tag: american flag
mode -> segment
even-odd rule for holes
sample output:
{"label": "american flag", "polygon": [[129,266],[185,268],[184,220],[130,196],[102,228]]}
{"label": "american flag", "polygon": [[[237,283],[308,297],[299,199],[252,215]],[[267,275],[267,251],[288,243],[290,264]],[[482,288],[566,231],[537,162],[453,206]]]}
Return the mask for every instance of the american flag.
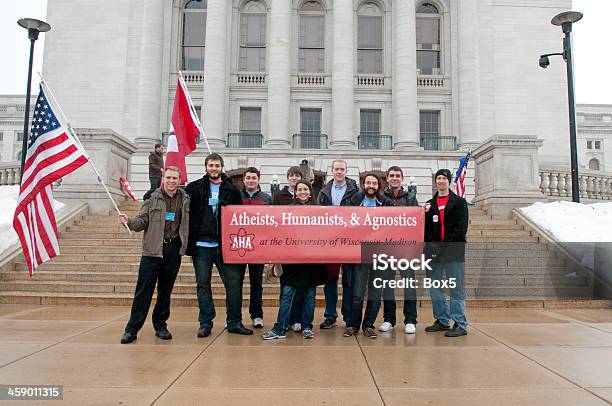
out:
{"label": "american flag", "polygon": [[30,275],[37,266],[59,254],[58,234],[53,207],[52,182],[70,173],[86,163],[88,159],[85,154],[68,134],[67,128],[59,121],[50,104],[41,85],[33,116],[31,129],[27,142],[27,148],[25,162],[21,179],[21,186],[13,221],[13,226],[20,240]]}
{"label": "american flag", "polygon": [[469,160],[470,159],[472,150],[470,149],[466,155],[460,160],[460,164],[455,175],[455,192],[459,197],[465,197],[465,177],[467,172],[467,168]]}

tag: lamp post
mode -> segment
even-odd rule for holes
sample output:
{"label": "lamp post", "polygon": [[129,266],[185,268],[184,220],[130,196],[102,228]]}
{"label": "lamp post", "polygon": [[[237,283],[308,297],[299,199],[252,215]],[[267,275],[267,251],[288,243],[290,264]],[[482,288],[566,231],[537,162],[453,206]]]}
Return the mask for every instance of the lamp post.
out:
{"label": "lamp post", "polygon": [[550,64],[548,57],[554,55],[558,55],[562,56],[566,62],[569,112],[570,144],[571,177],[572,183],[572,202],[580,203],[577,149],[576,120],[575,105],[574,84],[572,50],[571,34],[573,23],[579,21],[584,16],[581,12],[567,11],[559,14],[552,18],[551,23],[557,26],[561,26],[562,30],[565,35],[563,42],[563,53],[559,53],[545,54],[540,56],[539,63],[540,67],[547,68]]}
{"label": "lamp post", "polygon": [[34,48],[35,42],[38,38],[40,32],[46,32],[50,31],[51,27],[48,23],[40,20],[29,18],[23,18],[17,21],[18,25],[28,30],[28,37],[30,40],[30,45],[29,62],[26,95],[25,113],[21,157],[20,177],[22,178],[25,161],[27,148],[27,144],[29,136],[29,114],[30,108],[31,86]]}

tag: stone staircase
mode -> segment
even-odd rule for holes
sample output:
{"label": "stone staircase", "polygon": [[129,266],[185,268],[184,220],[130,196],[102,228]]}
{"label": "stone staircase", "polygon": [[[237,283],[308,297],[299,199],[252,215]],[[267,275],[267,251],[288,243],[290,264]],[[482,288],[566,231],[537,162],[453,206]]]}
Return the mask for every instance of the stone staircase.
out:
{"label": "stone staircase", "polygon": [[[117,223],[116,216],[89,215],[81,218],[60,235],[61,255],[42,265],[31,279],[28,275],[23,257],[12,268],[0,272],[0,303],[71,304],[106,305],[130,305],[137,277],[140,255],[141,232],[131,236]],[[576,298],[592,299],[592,279],[573,268],[553,252],[534,235],[514,220],[493,219],[479,207],[471,207],[466,262],[465,286],[467,298],[473,301],[543,300]],[[194,269],[190,257],[184,257],[173,293],[173,306],[197,306]],[[264,282],[264,306],[277,306],[279,290],[278,282]],[[224,305],[224,288],[216,269],[213,273],[213,294],[217,305]],[[126,202],[121,210],[130,215],[137,213],[138,205]],[[245,277],[243,306],[248,306],[249,292],[248,277]],[[317,297],[318,306],[323,304],[323,292],[320,286]],[[428,293],[420,288],[417,293],[423,300],[428,300]]]}

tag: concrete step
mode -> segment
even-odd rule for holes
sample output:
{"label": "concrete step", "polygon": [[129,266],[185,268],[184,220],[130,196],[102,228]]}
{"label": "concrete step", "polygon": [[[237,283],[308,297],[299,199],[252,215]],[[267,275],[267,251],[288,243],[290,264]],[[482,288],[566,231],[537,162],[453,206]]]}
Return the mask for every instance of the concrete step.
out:
{"label": "concrete step", "polygon": [[[484,277],[480,278],[466,277],[465,282],[466,295],[478,295],[484,289],[488,295],[505,294],[510,290],[527,289],[527,291],[542,289],[565,289],[569,287],[584,288],[589,288],[589,281],[583,277],[570,278],[556,277]],[[0,281],[0,291],[60,292],[67,293],[133,293],[136,285],[135,280],[127,282],[110,281],[106,282],[77,282],[64,280],[54,281],[41,281],[15,280],[13,281]],[[179,280],[175,285],[173,292],[177,294],[196,294],[195,280],[190,283],[186,283]],[[276,283],[265,283],[263,289],[264,294],[280,295],[280,285]],[[212,294],[225,294],[225,289],[221,279],[211,282]],[[247,280],[243,287],[243,295],[250,295],[250,285]],[[396,289],[396,294],[401,297],[403,289]],[[419,294],[426,290],[422,287],[418,289]],[[343,288],[339,285],[340,294]],[[323,287],[319,287],[319,294]]]}
{"label": "concrete step", "polygon": [[134,233],[130,236],[126,229],[124,232],[76,232],[72,231],[60,233],[60,239],[65,240],[103,240],[130,239],[135,241],[139,241],[142,237],[142,233]]}
{"label": "concrete step", "polygon": [[495,238],[499,237],[504,238],[511,238],[515,237],[518,238],[527,237],[531,237],[531,232],[522,230],[492,229],[470,229],[466,237],[468,241],[475,237],[489,237]]}
{"label": "concrete step", "polygon": [[508,231],[524,231],[523,226],[515,223],[511,224],[496,224],[482,223],[480,224],[470,224],[468,228],[470,232],[481,230],[491,230],[503,232]]}
{"label": "concrete step", "polygon": [[[477,275],[488,274],[496,275],[501,274],[525,275],[529,274],[548,275],[564,275],[572,271],[572,268],[562,265],[535,265],[528,263],[521,265],[520,264],[523,258],[517,258],[512,262],[520,265],[503,266],[494,266],[483,264],[467,265],[465,269],[466,274],[473,274]],[[95,262],[85,263],[65,263],[53,261],[43,264],[37,269],[37,273],[49,271],[68,272],[82,272],[86,271],[93,272],[125,272],[138,273],[139,263],[99,263]],[[189,262],[183,262],[180,272],[186,272],[192,274],[195,272],[193,265]],[[28,271],[22,258],[21,262],[17,262],[15,265],[15,271]]]}
{"label": "concrete step", "polygon": [[[569,272],[562,268],[560,273],[544,273],[540,274],[526,273],[473,273],[468,271],[465,276],[465,286],[479,286],[483,285],[490,286],[530,286],[543,285],[547,286],[582,285],[589,279],[579,274],[574,277],[568,277]],[[45,271],[37,272],[31,279],[27,272],[10,271],[0,273],[0,282],[26,282],[32,285],[45,282],[62,282],[78,284],[84,282],[115,283],[128,283],[135,284],[138,277],[137,272],[86,272]],[[195,285],[195,273],[181,268],[176,281],[177,284]],[[211,284],[222,284],[221,277],[214,271],[211,278]],[[267,282],[264,278],[264,286],[278,286],[278,281]],[[248,271],[245,277],[244,287],[249,286]],[[421,281],[424,275],[420,274],[416,277]],[[341,285],[342,275],[340,275],[339,285]]]}
{"label": "concrete step", "polygon": [[476,217],[470,217],[469,222],[469,228],[478,225],[500,226],[507,225],[514,225],[518,224],[516,220],[496,219],[492,219],[488,217],[478,216]]}
{"label": "concrete step", "polygon": [[[545,300],[583,300],[592,301],[592,288],[578,288],[570,287],[568,288],[528,288],[496,290],[481,288],[477,297],[470,292],[466,292],[467,303],[469,307],[478,306],[480,301],[487,307],[509,306],[520,307],[522,302],[532,306],[544,307]],[[132,304],[133,293],[84,293],[50,292],[8,291],[0,291],[0,303],[7,304],[74,305],[107,305],[128,306]],[[195,295],[174,293],[172,297],[172,305],[180,307],[197,307],[197,300]],[[267,307],[278,306],[278,295],[263,294],[263,305]],[[244,317],[248,317],[248,310],[249,300],[248,295],[243,297],[242,305]],[[225,296],[217,295],[212,298],[216,306],[225,306]],[[420,306],[430,306],[429,298],[425,295],[417,296]],[[317,294],[316,306],[321,307],[325,306],[323,294]],[[529,300],[541,300],[543,304],[526,302]],[[341,305],[341,298],[339,298],[338,309]],[[403,300],[398,300],[400,307]]]}

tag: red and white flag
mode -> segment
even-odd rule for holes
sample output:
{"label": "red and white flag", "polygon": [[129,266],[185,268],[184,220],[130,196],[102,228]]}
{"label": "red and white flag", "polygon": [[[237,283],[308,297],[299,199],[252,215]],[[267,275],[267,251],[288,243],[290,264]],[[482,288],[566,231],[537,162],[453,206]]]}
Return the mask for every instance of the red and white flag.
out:
{"label": "red and white flag", "polygon": [[45,262],[59,254],[58,234],[53,205],[52,182],[67,175],[89,161],[86,154],[75,142],[69,134],[67,127],[56,116],[49,102],[41,84],[39,95],[35,106],[30,133],[28,137],[25,164],[23,170],[19,195],[13,221],[13,226],[20,240],[30,275],[41,263]]}
{"label": "red and white flag", "polygon": [[165,166],[176,166],[181,170],[182,178],[182,183],[186,183],[187,177],[185,158],[191,152],[196,149],[196,140],[200,132],[200,123],[191,104],[187,88],[183,79],[179,77],[175,96],[172,116],[171,121],[171,128],[166,148],[166,152]]}
{"label": "red and white flag", "polygon": [[456,172],[455,177],[455,193],[461,197],[465,197],[466,192],[465,181],[465,176],[466,178],[468,164],[471,156],[472,150],[470,149],[466,155],[460,161],[459,167]]}
{"label": "red and white flag", "polygon": [[122,176],[119,180],[120,181],[120,185],[123,191],[134,201],[138,201],[136,196],[132,188],[126,178]]}

